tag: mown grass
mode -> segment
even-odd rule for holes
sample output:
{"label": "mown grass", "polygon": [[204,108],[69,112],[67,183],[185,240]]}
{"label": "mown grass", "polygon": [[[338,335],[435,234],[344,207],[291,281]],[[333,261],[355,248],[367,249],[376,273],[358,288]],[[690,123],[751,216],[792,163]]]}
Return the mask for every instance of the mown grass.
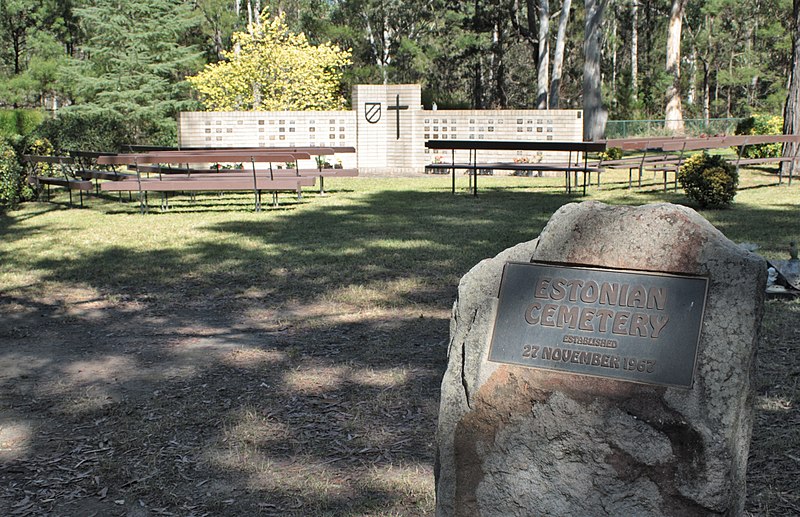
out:
{"label": "mown grass", "polygon": [[[71,451],[101,450],[100,456],[70,458],[83,467],[91,466],[109,495],[98,498],[80,477],[69,501],[93,500],[102,515],[118,501],[183,514],[245,515],[419,515],[433,512],[433,443],[439,383],[445,364],[449,313],[459,278],[479,261],[538,234],[553,212],[566,203],[592,199],[612,204],[687,203],[681,192],[664,191],[659,178],[646,177],[644,188],[628,189],[626,172],[603,174],[602,188],[592,187],[587,198],[563,193],[562,178],[479,177],[480,196],[466,194],[466,178],[458,177],[459,193],[450,195],[450,177],[438,176],[396,179],[358,178],[329,181],[327,197],[308,189],[300,201],[282,194],[280,206],[254,213],[252,195],[242,194],[175,196],[167,212],[151,197],[151,214],[141,216],[136,203],[92,196],[84,209],[67,209],[65,194],[0,215],[0,302],[8,317],[0,327],[2,361],[16,366],[0,371],[0,427],[13,414],[65,430],[60,440],[34,433],[15,460],[30,469],[68,453],[53,444],[68,443]],[[799,507],[792,489],[800,455],[797,340],[800,308],[795,301],[775,300],[766,305],[758,410],[751,463],[748,507],[753,514],[780,515]],[[779,186],[773,172],[753,169],[742,174],[740,191],[731,210],[700,212],[733,241],[753,242],[767,258],[787,258],[788,242],[799,239],[797,198],[800,185]],[[3,501],[11,508],[23,498],[25,485],[12,473]],[[58,494],[46,497],[40,512],[65,501]],[[27,396],[38,400],[21,413],[13,409]],[[85,449],[74,441],[86,435]]]}

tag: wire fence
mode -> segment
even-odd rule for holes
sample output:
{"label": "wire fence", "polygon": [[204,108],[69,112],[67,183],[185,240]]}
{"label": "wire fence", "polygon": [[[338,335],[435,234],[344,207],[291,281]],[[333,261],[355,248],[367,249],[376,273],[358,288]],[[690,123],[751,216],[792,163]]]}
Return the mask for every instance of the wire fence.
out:
{"label": "wire fence", "polygon": [[[671,136],[676,132],[665,128],[665,120],[608,120],[606,127],[606,139],[655,136]],[[694,136],[728,134],[733,134],[737,124],[744,119],[741,118],[714,118],[710,119],[684,119],[684,134],[688,136]]]}

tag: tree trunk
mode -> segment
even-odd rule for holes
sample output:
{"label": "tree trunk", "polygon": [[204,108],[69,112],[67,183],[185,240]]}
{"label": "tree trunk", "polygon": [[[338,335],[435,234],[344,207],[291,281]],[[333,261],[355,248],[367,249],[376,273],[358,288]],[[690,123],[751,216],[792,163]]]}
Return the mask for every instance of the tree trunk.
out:
{"label": "tree trunk", "polygon": [[[789,88],[784,111],[784,119],[783,134],[800,134],[800,0],[794,0],[793,5],[792,34],[792,59]],[[783,152],[783,156],[792,157],[796,155],[798,151],[798,144],[787,143],[784,147]],[[781,170],[782,174],[788,174],[792,169],[792,164],[785,162],[781,164]]]}
{"label": "tree trunk", "polygon": [[631,35],[631,84],[632,98],[635,102],[638,98],[638,21],[639,17],[638,4],[638,0],[632,0],[632,12]]}
{"label": "tree trunk", "polygon": [[603,139],[608,114],[602,105],[601,82],[601,45],[602,34],[600,27],[607,0],[584,0],[586,14],[584,48],[585,60],[583,78],[584,134],[584,140],[591,141]]}
{"label": "tree trunk", "polygon": [[495,23],[493,30],[493,45],[492,56],[493,82],[495,90],[493,105],[499,109],[503,109],[507,107],[508,103],[506,92],[505,81],[506,75],[505,70],[504,35],[501,27],[499,23]]}
{"label": "tree trunk", "polygon": [[538,7],[539,18],[538,37],[538,58],[537,81],[537,109],[547,109],[548,105],[548,94],[549,78],[548,74],[549,64],[549,21],[550,15],[549,0],[539,0]]}
{"label": "tree trunk", "polygon": [[[726,115],[727,118],[731,118],[732,97],[732,93],[733,85],[729,83],[727,90]],[[732,78],[733,76],[733,70],[734,54],[731,54],[729,61],[729,77]]]}
{"label": "tree trunk", "polygon": [[689,89],[687,93],[687,104],[694,105],[697,95],[697,90],[696,86],[697,82],[697,51],[693,44],[691,51],[689,61],[690,74]]}
{"label": "tree trunk", "polygon": [[571,5],[571,0],[563,0],[559,22],[553,60],[552,72],[549,96],[550,98],[549,105],[550,109],[559,109],[560,97],[559,91],[560,87],[563,67],[566,37],[566,30],[570,13]]}
{"label": "tree trunk", "polygon": [[[611,58],[611,88],[610,97],[612,100],[612,106],[616,108],[618,103],[617,98],[616,81],[617,83],[617,52],[618,46],[617,39],[618,31],[617,16],[613,15],[611,23],[612,27]],[[612,13],[614,12],[614,7],[613,0],[610,0]]]}
{"label": "tree trunk", "polygon": [[670,18],[667,42],[666,71],[668,75],[672,76],[672,83],[667,90],[666,98],[665,128],[680,134],[684,133],[684,127],[681,102],[680,79],[680,52],[682,21],[683,13],[687,0],[673,0]]}
{"label": "tree trunk", "polygon": [[710,75],[711,71],[708,63],[704,61],[703,66],[703,114],[705,125],[709,125],[710,113]]}

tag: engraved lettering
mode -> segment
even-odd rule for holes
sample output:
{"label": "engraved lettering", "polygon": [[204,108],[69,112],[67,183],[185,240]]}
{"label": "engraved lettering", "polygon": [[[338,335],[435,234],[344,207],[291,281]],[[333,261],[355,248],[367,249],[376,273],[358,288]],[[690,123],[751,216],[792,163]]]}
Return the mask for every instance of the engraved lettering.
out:
{"label": "engraved lettering", "polygon": [[629,331],[625,328],[630,317],[630,313],[625,311],[617,311],[614,315],[611,332],[614,334],[627,335]]}
{"label": "engraved lettering", "polygon": [[580,300],[584,303],[594,303],[598,300],[600,288],[596,282],[592,280],[589,280],[584,283],[584,285],[580,295]]}
{"label": "engraved lettering", "polygon": [[567,326],[571,329],[576,329],[580,315],[578,306],[570,306],[560,305],[556,321],[556,326],[560,328]]}
{"label": "engraved lettering", "polygon": [[535,312],[540,311],[541,307],[539,303],[534,303],[529,305],[525,312],[525,319],[528,324],[533,325],[538,324],[540,319],[539,315]]}
{"label": "engraved lettering", "polygon": [[619,284],[613,283],[604,282],[601,284],[600,295],[600,299],[599,303],[607,305],[616,305],[619,297]]}
{"label": "engraved lettering", "polygon": [[548,298],[547,291],[548,286],[550,285],[551,279],[544,277],[540,278],[536,285],[534,292],[534,297],[538,299],[544,299]]}
{"label": "engraved lettering", "polygon": [[553,300],[561,300],[565,297],[566,293],[564,289],[565,279],[558,278],[553,281],[552,286],[552,291],[549,297]]}
{"label": "engraved lettering", "polygon": [[647,300],[647,295],[646,291],[643,286],[639,285],[635,285],[631,291],[628,298],[627,305],[628,307],[645,308]]}
{"label": "engraved lettering", "polygon": [[569,287],[569,293],[568,297],[569,301],[576,302],[578,298],[578,288],[583,285],[583,280],[574,279],[567,281],[566,286]]}
{"label": "engraved lettering", "polygon": [[661,332],[666,325],[669,320],[669,315],[665,314],[650,315],[650,323],[653,329],[651,336],[654,339],[658,338]]}
{"label": "engraved lettering", "polygon": [[618,302],[619,307],[620,306],[627,306],[627,297],[629,286],[626,284],[621,284]]}
{"label": "engraved lettering", "polygon": [[542,317],[541,320],[541,325],[546,326],[555,326],[555,322],[553,318],[559,306],[552,304],[548,304],[544,306]]}
{"label": "engraved lettering", "polygon": [[666,302],[666,292],[665,288],[661,287],[651,287],[648,292],[648,297],[647,308],[650,309],[664,310]]}
{"label": "engraved lettering", "polygon": [[578,327],[580,330],[589,331],[594,331],[594,327],[590,323],[593,318],[595,313],[594,309],[587,308],[581,311],[580,321]]}
{"label": "engraved lettering", "polygon": [[649,333],[649,323],[650,323],[648,315],[643,313],[634,313],[633,318],[630,329],[630,335],[635,336],[643,337],[647,337]]}
{"label": "engraved lettering", "polygon": [[603,332],[603,333],[607,332],[608,328],[608,320],[613,318],[614,313],[610,310],[606,309],[600,309],[596,312],[599,319],[599,332]]}

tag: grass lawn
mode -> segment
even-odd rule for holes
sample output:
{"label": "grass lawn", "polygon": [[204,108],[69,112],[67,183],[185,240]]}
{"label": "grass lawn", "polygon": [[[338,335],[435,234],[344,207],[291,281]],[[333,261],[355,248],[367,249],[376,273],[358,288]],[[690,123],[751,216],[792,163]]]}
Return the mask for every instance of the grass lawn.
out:
{"label": "grass lawn", "polygon": [[[566,203],[591,199],[613,204],[687,201],[681,193],[666,192],[649,177],[645,188],[627,189],[627,173],[604,173],[602,189],[592,188],[586,198],[564,195],[560,178],[480,177],[478,198],[465,194],[466,178],[459,178],[461,192],[453,197],[448,176],[395,179],[360,178],[329,180],[327,197],[308,189],[301,201],[282,194],[280,205],[254,214],[251,194],[176,196],[165,213],[154,196],[150,215],[140,216],[137,203],[91,196],[83,209],[68,209],[64,192],[52,202],[29,203],[0,217],[0,515],[433,515],[433,456],[439,385],[446,363],[450,311],[460,277],[479,261],[537,235],[554,211]],[[800,466],[800,414],[798,402],[800,303],[790,300],[768,301],[759,359],[759,393],[748,481],[748,511],[755,516],[800,513],[796,482]],[[800,239],[797,184],[778,186],[774,174],[760,170],[744,171],[733,209],[701,212],[733,241],[756,243],[765,257],[786,259],[789,242]]]}

